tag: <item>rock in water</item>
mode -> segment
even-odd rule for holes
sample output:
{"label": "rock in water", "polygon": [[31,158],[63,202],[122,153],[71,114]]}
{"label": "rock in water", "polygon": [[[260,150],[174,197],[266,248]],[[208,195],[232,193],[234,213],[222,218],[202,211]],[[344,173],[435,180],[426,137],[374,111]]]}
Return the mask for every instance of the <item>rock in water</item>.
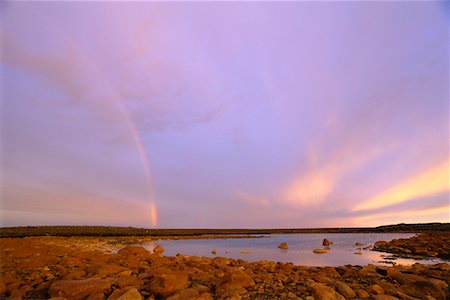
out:
{"label": "rock in water", "polygon": [[288,244],[284,242],[280,244],[279,243],[278,248],[283,249],[288,249]]}
{"label": "rock in water", "polygon": [[210,252],[214,255],[216,255],[217,252],[216,249],[214,249]]}
{"label": "rock in water", "polygon": [[324,249],[314,249],[313,252],[317,254],[321,254],[326,253],[330,250]]}
{"label": "rock in water", "polygon": [[153,249],[153,253],[155,254],[159,254],[158,255],[162,254],[165,250],[162,246],[158,245]]}
{"label": "rock in water", "polygon": [[328,240],[329,239],[324,239],[322,245],[325,246],[329,246],[334,243]]}

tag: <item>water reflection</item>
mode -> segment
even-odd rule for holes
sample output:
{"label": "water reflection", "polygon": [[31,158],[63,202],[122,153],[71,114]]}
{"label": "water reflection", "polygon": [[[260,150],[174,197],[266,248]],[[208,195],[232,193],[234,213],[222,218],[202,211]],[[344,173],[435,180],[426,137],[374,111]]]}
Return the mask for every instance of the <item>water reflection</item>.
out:
{"label": "water reflection", "polygon": [[[419,260],[400,258],[391,261],[389,253],[377,252],[363,249],[381,240],[389,241],[395,238],[408,238],[415,234],[282,234],[280,235],[268,235],[263,238],[245,238],[190,240],[163,240],[155,242],[142,243],[141,245],[151,250],[158,244],[166,248],[165,255],[172,256],[179,254],[214,257],[220,256],[251,261],[268,260],[284,262],[291,262],[297,265],[314,266],[337,266],[344,265],[391,264],[411,265],[418,262],[428,264],[447,262],[439,259]],[[329,252],[320,254],[313,253],[312,249],[321,248],[324,237],[334,242]],[[283,242],[288,242],[289,249],[280,249],[276,246]],[[214,248],[216,252],[215,256],[211,253]]]}

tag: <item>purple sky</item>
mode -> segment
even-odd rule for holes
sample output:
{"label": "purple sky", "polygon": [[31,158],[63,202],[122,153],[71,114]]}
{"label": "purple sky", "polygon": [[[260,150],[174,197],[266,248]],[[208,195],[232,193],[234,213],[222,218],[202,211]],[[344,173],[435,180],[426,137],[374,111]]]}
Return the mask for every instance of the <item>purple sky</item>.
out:
{"label": "purple sky", "polygon": [[1,30],[1,225],[83,224],[158,227],[294,227],[369,226],[405,222],[449,222],[449,12],[444,2],[144,2],[75,2],[5,2],[0,6]]}

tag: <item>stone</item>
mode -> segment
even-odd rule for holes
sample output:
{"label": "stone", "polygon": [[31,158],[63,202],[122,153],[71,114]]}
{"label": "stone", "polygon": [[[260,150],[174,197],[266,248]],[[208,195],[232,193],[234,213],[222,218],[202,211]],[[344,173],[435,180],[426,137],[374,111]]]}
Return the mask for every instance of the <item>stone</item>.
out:
{"label": "stone", "polygon": [[330,251],[326,249],[315,249],[314,248],[313,253],[320,254],[326,253]]}
{"label": "stone", "polygon": [[347,299],[352,299],[356,297],[356,293],[354,292],[352,288],[349,287],[346,283],[342,282],[337,282],[335,285],[336,291],[342,295]]}
{"label": "stone", "polygon": [[91,294],[85,299],[88,300],[104,300],[105,298],[105,296],[103,292],[99,292]]}
{"label": "stone", "polygon": [[358,297],[362,299],[366,299],[370,297],[370,295],[367,291],[363,290],[359,289],[361,290],[358,290]]}
{"label": "stone", "polygon": [[278,248],[283,249],[288,249],[288,244],[284,242],[280,244],[279,243]]}
{"label": "stone", "polygon": [[214,249],[210,252],[214,255],[216,255],[217,252],[216,249]]}
{"label": "stone", "polygon": [[105,292],[110,290],[111,286],[111,281],[105,279],[91,278],[93,279],[75,280],[62,280],[56,281],[52,283],[49,289],[49,293],[51,297],[65,297],[71,299],[78,300],[84,299],[90,295],[100,292]]}
{"label": "stone", "polygon": [[417,281],[412,283],[403,285],[398,289],[398,292],[403,293],[409,296],[421,299],[425,299],[426,296],[431,296],[438,300],[445,300],[446,296],[445,291],[438,286],[429,281]]}
{"label": "stone", "polygon": [[315,300],[347,300],[342,295],[337,292],[332,288],[319,283],[320,284],[316,284],[311,287],[310,288],[312,292],[312,294]]}
{"label": "stone", "polygon": [[188,289],[181,290],[166,299],[167,300],[177,300],[192,299],[196,299],[201,296],[200,295],[200,294],[196,289],[192,288],[188,288]]}
{"label": "stone", "polygon": [[387,273],[391,278],[395,280],[401,284],[408,284],[413,283],[419,281],[428,281],[440,288],[442,289],[446,289],[449,285],[444,281],[438,279],[432,278],[426,278],[422,276],[411,274],[403,273],[397,270],[393,269],[388,269]]}
{"label": "stone", "polygon": [[119,297],[117,300],[143,300],[144,298],[136,288],[132,288],[130,289]]}
{"label": "stone", "polygon": [[158,245],[153,249],[153,253],[159,255],[163,254],[163,253],[165,250],[162,246]]}
{"label": "stone", "polygon": [[225,273],[225,274],[220,280],[216,286],[216,294],[220,296],[227,291],[238,290],[243,288],[247,288],[255,286],[254,280],[247,274],[243,271],[238,269],[239,270],[231,270]]}
{"label": "stone", "polygon": [[376,295],[371,298],[374,300],[398,300],[400,299],[394,296],[383,294],[378,294],[380,295]]}
{"label": "stone", "polygon": [[325,238],[326,239],[323,239],[322,245],[325,246],[329,246],[334,243],[332,242]]}
{"label": "stone", "polygon": [[107,263],[109,264],[104,264],[99,267],[96,273],[96,274],[100,276],[105,277],[119,273],[128,270],[128,268],[124,267],[114,263]]}
{"label": "stone", "polygon": [[380,285],[376,284],[369,286],[369,292],[372,294],[378,295],[380,294],[384,294],[385,292],[385,291]]}
{"label": "stone", "polygon": [[189,287],[189,281],[188,276],[186,273],[179,271],[167,271],[167,269],[161,269],[158,271],[157,269],[152,281],[149,284],[149,290],[158,295],[163,297],[167,297],[181,290],[185,289]]}

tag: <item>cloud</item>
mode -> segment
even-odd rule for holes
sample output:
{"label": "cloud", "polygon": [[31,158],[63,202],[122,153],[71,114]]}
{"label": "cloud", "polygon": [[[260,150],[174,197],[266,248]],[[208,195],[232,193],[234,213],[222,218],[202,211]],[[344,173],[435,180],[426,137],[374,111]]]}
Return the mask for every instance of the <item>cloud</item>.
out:
{"label": "cloud", "polygon": [[450,188],[449,177],[449,161],[447,160],[436,165],[417,174],[408,177],[383,191],[353,208],[353,211],[369,210],[406,202],[410,200],[422,197],[430,197],[444,192],[448,192]]}

